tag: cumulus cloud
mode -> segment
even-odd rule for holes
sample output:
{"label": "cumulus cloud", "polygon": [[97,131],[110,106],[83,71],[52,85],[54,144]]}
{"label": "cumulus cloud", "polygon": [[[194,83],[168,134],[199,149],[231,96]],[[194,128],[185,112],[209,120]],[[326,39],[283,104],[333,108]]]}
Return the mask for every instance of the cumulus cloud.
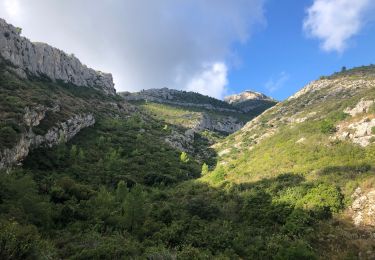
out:
{"label": "cumulus cloud", "polygon": [[225,95],[226,91],[226,86],[228,82],[227,77],[227,66],[222,62],[215,63],[204,66],[204,70],[200,73],[192,78],[185,89],[189,91],[199,92],[199,93],[221,99]]}
{"label": "cumulus cloud", "polygon": [[[191,88],[212,95],[220,96],[219,91],[225,89],[215,80],[208,80],[210,73],[217,74],[217,69],[221,70],[220,76],[227,75],[228,66],[236,56],[231,47],[234,43],[246,43],[255,27],[264,24],[263,8],[264,0],[160,0],[156,1],[144,0],[79,0],[32,0],[0,0],[0,16],[12,23],[23,28],[23,34],[34,41],[42,41],[74,54],[89,66],[105,71],[113,73],[117,89],[133,91],[149,88],[167,87],[181,89]],[[223,85],[226,79],[221,81]]]}
{"label": "cumulus cloud", "polygon": [[307,9],[307,16],[304,21],[303,27],[309,36],[322,40],[322,49],[326,51],[332,51],[343,52],[348,46],[348,41],[354,36],[359,33],[370,17],[370,11],[374,6],[373,0],[314,0],[313,5]]}
{"label": "cumulus cloud", "polygon": [[278,90],[283,87],[290,77],[288,73],[284,72],[281,72],[277,77],[275,80],[274,77],[271,78],[266,82],[265,87],[268,91],[268,92],[272,93]]}

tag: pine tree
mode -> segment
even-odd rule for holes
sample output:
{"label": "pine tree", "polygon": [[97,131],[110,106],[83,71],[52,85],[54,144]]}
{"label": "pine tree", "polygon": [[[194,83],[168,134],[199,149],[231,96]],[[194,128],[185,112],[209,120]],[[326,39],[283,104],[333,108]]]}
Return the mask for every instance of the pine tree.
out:
{"label": "pine tree", "polygon": [[182,152],[180,156],[180,160],[185,163],[189,162],[190,159],[189,158],[186,152]]}

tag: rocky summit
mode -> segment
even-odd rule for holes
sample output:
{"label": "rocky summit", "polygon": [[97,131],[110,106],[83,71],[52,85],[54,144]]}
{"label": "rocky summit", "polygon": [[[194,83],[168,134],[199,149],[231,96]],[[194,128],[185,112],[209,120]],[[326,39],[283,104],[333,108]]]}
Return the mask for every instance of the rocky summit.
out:
{"label": "rocky summit", "polygon": [[238,94],[236,94],[228,96],[224,98],[224,101],[230,104],[236,104],[250,100],[264,100],[273,101],[275,100],[271,98],[262,93],[257,92],[248,90]]}
{"label": "rocky summit", "polygon": [[70,83],[79,86],[91,87],[100,89],[106,93],[112,95],[116,93],[114,86],[113,79],[111,74],[93,70],[84,65],[73,55],[69,55],[64,52],[45,43],[34,43],[20,35],[20,29],[9,24],[4,20],[0,18],[0,58],[4,59],[9,64],[19,77],[26,78],[31,76],[42,77],[46,77],[54,81],[60,80],[66,83]]}

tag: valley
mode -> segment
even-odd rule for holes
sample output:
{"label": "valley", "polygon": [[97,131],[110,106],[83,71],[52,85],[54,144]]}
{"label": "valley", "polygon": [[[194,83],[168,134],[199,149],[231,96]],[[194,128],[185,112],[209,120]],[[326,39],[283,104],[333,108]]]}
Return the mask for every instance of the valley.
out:
{"label": "valley", "polygon": [[279,102],[263,94],[249,91],[220,100],[197,93],[166,88],[116,93],[111,75],[88,68],[76,58],[45,44],[35,44],[19,35],[16,28],[0,19],[0,259],[372,259],[375,254],[374,228],[375,224],[375,65],[350,69],[317,79],[284,101]]}

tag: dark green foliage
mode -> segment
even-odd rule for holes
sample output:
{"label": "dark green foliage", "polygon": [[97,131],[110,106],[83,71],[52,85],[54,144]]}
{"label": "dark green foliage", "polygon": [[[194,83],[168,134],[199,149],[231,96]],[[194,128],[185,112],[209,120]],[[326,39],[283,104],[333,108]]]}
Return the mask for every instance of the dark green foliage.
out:
{"label": "dark green foliage", "polygon": [[0,147],[3,148],[9,148],[13,147],[16,143],[18,139],[18,135],[17,133],[12,127],[8,126],[5,126],[0,128]]}
{"label": "dark green foliage", "polygon": [[50,247],[46,242],[42,240],[38,232],[37,228],[31,225],[21,225],[16,222],[0,221],[0,259],[40,259],[43,255],[46,259],[50,259],[55,256],[54,249]]}

